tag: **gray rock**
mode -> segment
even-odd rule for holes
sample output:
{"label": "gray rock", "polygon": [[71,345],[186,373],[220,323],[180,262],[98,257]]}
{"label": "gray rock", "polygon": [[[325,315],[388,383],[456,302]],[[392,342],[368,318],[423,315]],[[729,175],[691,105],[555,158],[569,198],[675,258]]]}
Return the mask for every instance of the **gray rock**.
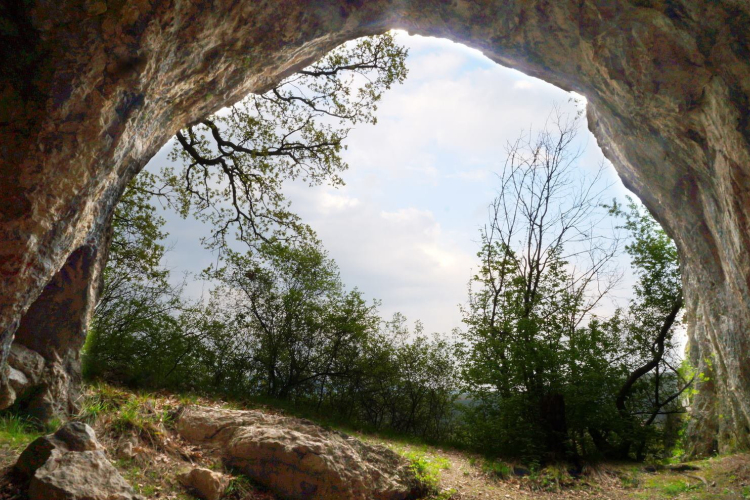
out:
{"label": "gray rock", "polygon": [[25,375],[31,384],[35,384],[39,382],[45,367],[45,359],[38,353],[14,341],[11,347],[8,358],[8,365],[14,369],[19,371]]}
{"label": "gray rock", "polygon": [[8,383],[12,392],[9,396],[10,403],[14,402],[18,399],[23,399],[24,395],[33,392],[30,390],[36,388],[40,381],[44,372],[45,365],[45,361],[42,356],[20,344],[14,343],[11,347],[6,368],[7,378]]}
{"label": "gray rock", "polygon": [[135,458],[136,454],[134,450],[134,446],[133,442],[129,441],[124,441],[117,449],[117,458],[121,459],[125,459],[127,460]]}
{"label": "gray rock", "polygon": [[305,500],[402,500],[416,497],[423,489],[406,460],[385,447],[369,445],[342,433],[327,430],[306,420],[252,411],[226,410],[195,406],[191,406],[181,411],[176,423],[177,431],[186,439],[194,443],[217,448],[223,452],[226,465],[237,469],[283,498]]}
{"label": "gray rock", "polygon": [[16,472],[29,481],[28,500],[136,500],[140,498],[109,461],[93,430],[88,425],[77,422],[69,422],[53,434],[41,437],[30,444],[23,452],[15,465]]}
{"label": "gray rock", "polygon": [[45,464],[36,471],[30,482],[28,493],[29,500],[133,500],[140,498],[109,461],[103,451],[91,451],[60,453],[55,451]]}
{"label": "gray rock", "polygon": [[69,451],[91,451],[102,450],[103,448],[96,438],[94,431],[89,425],[81,422],[69,422],[58,430],[53,436],[64,443]]}
{"label": "gray rock", "polygon": [[8,380],[10,385],[16,393],[16,394],[23,393],[26,389],[30,387],[31,383],[24,373],[8,365]]}
{"label": "gray rock", "polygon": [[178,479],[182,485],[195,491],[199,497],[204,500],[219,500],[229,484],[230,476],[204,468],[195,468],[187,472],[177,476]]}

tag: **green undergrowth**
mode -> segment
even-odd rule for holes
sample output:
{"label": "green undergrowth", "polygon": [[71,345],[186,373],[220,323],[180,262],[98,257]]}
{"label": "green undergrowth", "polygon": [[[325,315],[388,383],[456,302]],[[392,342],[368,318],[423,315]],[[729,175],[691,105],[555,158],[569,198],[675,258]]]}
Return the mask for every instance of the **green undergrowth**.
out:
{"label": "green undergrowth", "polygon": [[[224,470],[220,459],[189,448],[175,448],[179,440],[173,439],[173,419],[179,406],[194,404],[236,409],[256,409],[305,417],[326,427],[345,432],[371,444],[382,445],[405,457],[416,477],[424,484],[428,500],[447,500],[465,497],[465,492],[458,491],[465,480],[473,481],[474,492],[499,488],[548,500],[564,494],[564,498],[588,497],[607,491],[607,498],[642,500],[699,500],[750,499],[750,455],[732,455],[691,462],[697,470],[683,471],[670,470],[671,460],[647,471],[643,463],[604,463],[586,465],[581,475],[572,476],[566,465],[525,466],[498,458],[490,458],[458,451],[452,447],[430,445],[414,437],[396,436],[348,427],[329,419],[319,419],[309,413],[292,411],[265,403],[226,401],[201,396],[132,391],[106,384],[93,384],[86,387],[81,412],[74,418],[91,424],[113,458],[117,467],[138,492],[148,498],[169,498],[179,500],[194,498],[177,483],[176,475],[182,468],[196,462],[213,469]],[[44,428],[17,414],[2,411],[0,415],[0,457],[3,466],[12,464],[25,446],[38,437],[55,430],[59,422]],[[250,480],[235,471],[227,471],[233,478],[223,500],[243,500],[267,497]],[[147,450],[134,459],[117,456],[118,444],[137,438],[137,446]],[[169,462],[160,461],[162,457],[169,457]]]}
{"label": "green undergrowth", "polygon": [[54,419],[46,424],[42,424],[12,410],[7,410],[0,413],[0,469],[14,463],[20,453],[33,441],[43,435],[56,431],[61,424],[60,420]]}
{"label": "green undergrowth", "polygon": [[484,473],[502,480],[510,478],[513,473],[513,469],[511,465],[499,460],[486,459],[481,462],[481,469]]}
{"label": "green undergrowth", "polygon": [[451,465],[449,460],[433,453],[429,453],[425,450],[412,450],[401,453],[411,464],[411,468],[418,480],[424,484],[428,491],[435,492],[439,490],[440,480],[440,474],[442,470],[449,469]]}
{"label": "green undergrowth", "polygon": [[7,413],[0,416],[0,441],[10,448],[19,449],[24,447],[37,438],[43,435],[45,432],[31,421],[19,415],[11,413]]}

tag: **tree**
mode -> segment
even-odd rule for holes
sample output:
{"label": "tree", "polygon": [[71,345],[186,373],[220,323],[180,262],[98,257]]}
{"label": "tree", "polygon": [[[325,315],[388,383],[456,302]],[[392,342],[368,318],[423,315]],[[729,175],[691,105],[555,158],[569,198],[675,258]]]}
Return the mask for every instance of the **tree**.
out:
{"label": "tree", "polygon": [[[345,291],[336,267],[322,249],[312,230],[291,212],[281,190],[284,182],[300,178],[312,185],[323,183],[342,184],[341,174],[347,167],[341,156],[347,134],[358,123],[375,123],[376,106],[384,91],[405,78],[405,51],[389,33],[345,44],[262,95],[252,95],[231,108],[179,130],[171,157],[182,164],[178,169],[165,168],[158,176],[142,173],[123,198],[114,224],[115,241],[106,283],[87,348],[89,373],[131,384],[203,391],[234,397],[267,397],[286,400],[343,416],[354,422],[387,426],[425,435],[444,432],[450,415],[452,358],[445,353],[447,343],[418,334],[413,340],[387,334],[388,326],[357,290]],[[219,283],[206,305],[181,305],[178,287],[169,287],[168,271],[160,266],[164,255],[162,219],[155,217],[154,198],[212,224],[216,231],[206,244],[225,253],[221,266],[205,273]],[[245,254],[231,251],[227,245],[233,227],[251,250]],[[387,408],[372,420],[366,404],[375,400],[388,401]]]}
{"label": "tree", "polygon": [[629,433],[622,442],[619,452],[620,456],[627,456],[635,443],[637,459],[642,459],[649,440],[646,432],[659,416],[671,415],[685,412],[680,397],[693,381],[684,377],[680,368],[681,360],[677,350],[675,332],[680,328],[683,303],[680,268],[677,249],[674,243],[647,211],[629,198],[628,212],[615,202],[609,207],[612,214],[625,219],[624,228],[630,233],[632,240],[625,248],[632,261],[632,266],[638,279],[634,289],[634,299],[630,302],[627,326],[628,345],[633,347],[633,363],[627,377],[617,393],[616,404],[619,413],[628,424]]}
{"label": "tree", "polygon": [[494,441],[491,451],[524,455],[530,458],[561,458],[573,452],[566,415],[572,381],[580,375],[584,354],[606,356],[603,343],[582,348],[583,340],[597,338],[591,335],[595,324],[587,324],[595,307],[618,279],[610,265],[617,251],[617,240],[599,235],[599,224],[607,214],[601,210],[598,182],[601,171],[592,178],[584,178],[574,172],[581,153],[573,148],[578,117],[569,118],[556,110],[546,128],[536,135],[529,134],[508,145],[506,163],[499,177],[499,194],[490,207],[489,223],[481,232],[480,268],[469,285],[469,303],[463,310],[466,328],[459,354],[462,361],[462,378],[474,404],[466,410],[470,435],[485,446]]}
{"label": "tree", "polygon": [[211,387],[224,393],[251,395],[289,402],[344,419],[350,424],[359,424],[433,438],[445,435],[450,430],[452,401],[455,397],[455,365],[450,344],[444,339],[426,337],[418,322],[412,336],[403,316],[398,314],[385,323],[377,313],[377,303],[367,304],[358,290],[345,291],[336,266],[319,247],[311,244],[290,246],[265,243],[247,255],[228,251],[225,266],[209,273],[223,284],[213,295],[218,298],[210,307],[214,318],[221,317],[224,328],[217,330],[219,341],[212,337],[210,350],[215,352],[228,343],[232,347],[222,351],[220,365],[223,380],[231,380],[232,389],[217,385]]}
{"label": "tree", "polygon": [[384,91],[405,79],[407,72],[405,65],[407,50],[395,42],[392,33],[359,39],[341,46],[313,65],[300,71],[263,94],[253,94],[230,108],[178,131],[170,159],[183,165],[179,172],[167,167],[161,173],[163,188],[152,192],[169,197],[184,217],[192,213],[216,229],[207,244],[213,248],[225,246],[231,228],[235,228],[239,239],[251,245],[260,241],[283,240],[307,240],[313,233],[290,209],[281,189],[285,181],[300,179],[312,186],[327,183],[336,186],[344,183],[339,174],[348,168],[341,156],[345,139],[354,125],[361,123],[376,123],[375,111]]}
{"label": "tree", "polygon": [[[156,209],[150,202],[150,195],[144,191],[155,180],[146,173],[133,181],[118,204],[113,219],[111,242],[107,264],[104,271],[104,283],[84,349],[83,362],[84,374],[88,377],[105,377],[136,385],[164,383],[163,377],[171,375],[169,358],[191,347],[186,325],[180,321],[179,314],[185,307],[181,299],[182,284],[171,285],[169,270],[164,267],[163,259],[166,251],[163,242],[167,235],[163,230],[164,219],[156,215]],[[145,351],[157,353],[162,357],[148,360],[164,370],[158,371],[134,364],[134,353]]]}
{"label": "tree", "polygon": [[234,312],[232,322],[236,336],[243,339],[246,346],[241,355],[251,360],[255,391],[264,393],[268,397],[282,399],[307,399],[314,395],[325,396],[333,378],[348,376],[356,366],[353,360],[370,328],[376,328],[379,320],[357,290],[345,292],[334,263],[317,246],[306,244],[300,247],[264,244],[254,256],[228,252],[226,266],[209,274],[226,286],[216,291],[222,298],[222,307]]}
{"label": "tree", "polygon": [[[112,249],[105,273],[105,285],[98,304],[87,347],[89,372],[101,374],[118,368],[132,373],[127,364],[116,361],[121,355],[116,346],[123,347],[126,340],[141,348],[146,339],[177,328],[181,317],[180,286],[170,286],[167,270],[160,263],[164,255],[162,219],[156,216],[154,198],[179,209],[183,216],[194,215],[217,228],[208,246],[224,248],[230,228],[235,227],[241,239],[251,245],[274,240],[296,240],[304,243],[314,240],[314,233],[291,212],[280,189],[284,181],[301,178],[313,185],[328,182],[337,185],[343,182],[338,174],[347,168],[340,155],[346,135],[357,123],[374,123],[377,104],[384,91],[405,78],[406,49],[397,45],[390,34],[352,41],[333,51],[320,61],[292,76],[264,94],[250,96],[227,111],[202,120],[177,133],[172,159],[182,162],[182,169],[165,168],[158,176],[143,171],[130,186],[119,205],[114,218]],[[217,342],[226,328],[217,328],[209,310],[200,319]],[[200,321],[193,310],[190,321]],[[191,325],[180,325],[188,332]]]}

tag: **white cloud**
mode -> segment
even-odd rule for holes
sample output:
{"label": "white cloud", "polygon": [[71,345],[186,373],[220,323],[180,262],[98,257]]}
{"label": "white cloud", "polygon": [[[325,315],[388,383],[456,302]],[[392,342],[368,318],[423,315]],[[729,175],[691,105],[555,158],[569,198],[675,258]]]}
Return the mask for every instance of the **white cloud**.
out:
{"label": "white cloud", "polygon": [[513,88],[516,89],[523,90],[532,88],[533,84],[530,80],[519,80],[513,84]]}
{"label": "white cloud", "polygon": [[[403,206],[393,210],[384,210],[371,200],[363,200],[342,210],[327,212],[320,209],[320,200],[335,197],[348,198],[347,194],[334,194],[309,189],[302,185],[291,185],[288,190],[294,208],[318,233],[330,255],[340,267],[344,283],[351,287],[357,286],[370,298],[383,300],[381,311],[386,318],[397,311],[404,312],[411,320],[422,319],[428,331],[447,332],[460,325],[457,304],[465,299],[465,287],[473,262],[473,254],[463,246],[465,235],[444,230],[432,211],[414,206]],[[359,187],[341,187],[342,192]]]}
{"label": "white cloud", "polygon": [[329,214],[353,208],[359,205],[359,199],[343,195],[339,195],[328,192],[324,192],[320,197],[319,202],[319,209],[322,213]]}

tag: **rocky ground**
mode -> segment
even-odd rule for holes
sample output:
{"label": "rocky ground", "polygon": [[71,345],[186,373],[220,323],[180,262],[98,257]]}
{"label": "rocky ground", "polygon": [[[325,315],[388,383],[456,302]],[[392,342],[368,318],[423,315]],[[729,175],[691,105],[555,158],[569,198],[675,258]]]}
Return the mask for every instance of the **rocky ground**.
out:
{"label": "rocky ground", "polygon": [[[231,433],[222,424],[221,447],[231,440],[237,449],[247,449],[243,441],[248,431],[237,423],[236,415],[242,415],[241,421],[257,429],[257,417],[270,424],[260,440],[274,447],[279,437],[272,431],[274,423],[293,421],[272,408],[261,408],[262,412],[238,413],[235,406],[225,402],[175,396],[167,394],[136,394],[104,385],[89,388],[86,403],[77,420],[92,426],[110,461],[139,494],[147,498],[170,500],[188,500],[196,498],[197,491],[185,486],[197,480],[211,483],[215,497],[227,500],[272,500],[276,497],[240,468],[227,470],[217,444],[178,431],[190,415],[193,420],[210,415],[235,419]],[[640,464],[621,463],[586,466],[579,478],[573,478],[564,468],[552,467],[536,471],[454,450],[402,442],[370,435],[356,435],[368,444],[382,445],[405,457],[413,470],[433,490],[429,497],[434,500],[608,499],[750,499],[750,455],[732,455],[691,463],[688,470],[674,465],[648,469]],[[11,467],[29,443],[55,429],[34,430],[25,422],[10,414],[0,415],[0,500],[22,500],[26,498],[11,473]],[[347,443],[360,451],[359,445],[335,432],[331,432],[335,439]],[[184,407],[200,409],[188,413],[177,411]],[[315,439],[307,445],[317,454]],[[378,451],[378,461],[389,457]]]}

